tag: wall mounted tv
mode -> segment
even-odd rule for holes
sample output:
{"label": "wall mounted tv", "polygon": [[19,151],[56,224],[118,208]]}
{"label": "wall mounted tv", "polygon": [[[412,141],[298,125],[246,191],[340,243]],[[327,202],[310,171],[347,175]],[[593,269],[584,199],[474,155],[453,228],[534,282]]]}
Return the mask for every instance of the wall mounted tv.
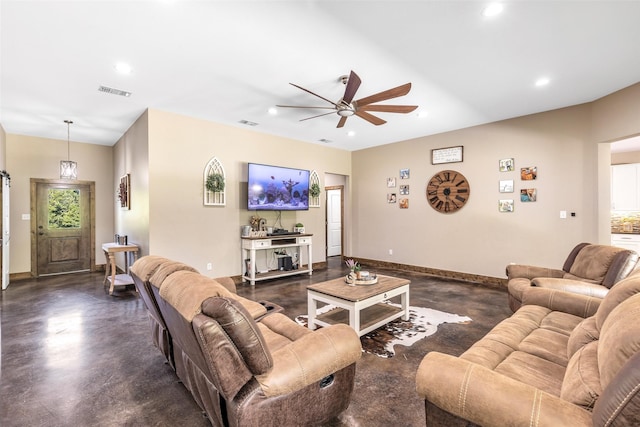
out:
{"label": "wall mounted tv", "polygon": [[265,210],[286,211],[309,210],[309,180],[310,172],[306,170],[252,163],[248,163],[248,210]]}

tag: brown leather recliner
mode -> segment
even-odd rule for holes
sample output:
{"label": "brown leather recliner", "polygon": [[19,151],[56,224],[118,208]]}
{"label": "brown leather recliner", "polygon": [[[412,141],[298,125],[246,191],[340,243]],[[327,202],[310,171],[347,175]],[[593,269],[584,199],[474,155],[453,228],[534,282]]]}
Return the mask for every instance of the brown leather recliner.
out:
{"label": "brown leather recliner", "polygon": [[214,280],[184,268],[179,263],[169,262],[160,265],[147,281],[172,344],[172,355],[177,375],[214,426],[264,426],[266,421],[271,425],[319,425],[336,416],[348,406],[354,383],[355,365],[361,354],[361,344],[356,332],[346,325],[337,325],[312,331],[298,324],[275,310],[269,310],[262,304],[241,297]]}
{"label": "brown leather recliner", "polygon": [[[168,259],[161,256],[149,255],[140,258],[131,266],[130,270],[135,286],[147,309],[149,317],[153,344],[158,348],[172,368],[176,369],[173,351],[171,335],[167,329],[166,323],[159,309],[156,296],[153,291],[153,286],[160,287],[165,278],[177,271],[190,271],[198,273],[196,269],[186,264]],[[248,305],[256,319],[267,314],[283,311],[283,308],[276,304],[266,301],[260,301],[258,305],[241,297],[237,297]],[[229,276],[212,279],[224,287],[230,292],[236,294],[235,282]]]}
{"label": "brown leather recliner", "polygon": [[506,272],[508,279],[508,295],[509,305],[512,311],[518,310],[522,304],[522,297],[524,290],[532,286],[559,290],[586,295],[602,299],[612,286],[629,275],[634,269],[638,261],[638,254],[634,251],[613,246],[581,243],[572,250],[561,269],[515,264],[511,264],[506,267]]}
{"label": "brown leather recliner", "polygon": [[541,427],[572,426],[640,426],[640,270],[636,271],[613,287],[603,299],[552,289],[529,287],[523,293],[523,306],[510,317],[501,322],[459,357],[433,352],[428,353],[421,362],[416,375],[417,392],[425,400],[426,424],[430,426],[537,426]]}

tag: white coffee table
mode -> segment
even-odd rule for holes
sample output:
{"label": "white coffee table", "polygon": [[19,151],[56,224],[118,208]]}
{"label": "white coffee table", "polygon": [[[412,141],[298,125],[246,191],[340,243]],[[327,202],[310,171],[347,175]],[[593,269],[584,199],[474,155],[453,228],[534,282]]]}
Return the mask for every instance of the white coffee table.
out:
{"label": "white coffee table", "polygon": [[[400,317],[404,320],[409,320],[409,280],[387,276],[378,275],[378,283],[371,285],[359,285],[351,286],[346,283],[344,277],[307,286],[308,306],[308,329],[314,329],[318,326],[327,326],[338,323],[346,323],[350,326],[361,336],[395,319]],[[318,315],[318,302],[334,305],[336,309]],[[400,295],[401,308],[383,302]]]}

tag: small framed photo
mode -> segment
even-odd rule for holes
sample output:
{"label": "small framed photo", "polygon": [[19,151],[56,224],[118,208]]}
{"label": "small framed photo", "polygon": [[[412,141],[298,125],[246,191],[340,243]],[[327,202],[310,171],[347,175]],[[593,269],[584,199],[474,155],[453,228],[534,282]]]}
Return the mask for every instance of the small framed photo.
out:
{"label": "small framed photo", "polygon": [[537,199],[537,189],[533,188],[528,188],[530,189],[521,189],[520,192],[520,198],[521,202],[535,202]]}
{"label": "small framed photo", "polygon": [[509,213],[514,211],[514,200],[512,199],[502,199],[504,200],[499,200],[499,212]]}
{"label": "small framed photo", "polygon": [[387,187],[390,188],[395,188],[396,186],[396,178],[394,177],[391,177],[387,178]]}
{"label": "small framed photo", "polygon": [[130,174],[126,174],[120,178],[117,195],[118,199],[120,202],[120,207],[127,210],[131,209],[130,202]]}
{"label": "small framed photo", "polygon": [[409,199],[407,198],[401,198],[399,204],[400,209],[408,209],[409,205]]}
{"label": "small framed photo", "polygon": [[500,180],[499,183],[499,192],[502,193],[510,193],[514,192],[514,181],[512,180]]}
{"label": "small framed photo", "polygon": [[400,169],[400,178],[403,179],[409,179],[410,177],[410,171],[407,167],[406,169]]}
{"label": "small framed photo", "polygon": [[537,179],[537,167],[523,167],[525,168],[521,168],[521,180],[533,180]]}
{"label": "small framed photo", "polygon": [[396,203],[397,199],[396,193],[388,193],[387,196],[387,202],[390,203]]}
{"label": "small framed photo", "polygon": [[505,158],[507,159],[503,159],[499,160],[499,171],[502,172],[508,172],[513,171],[515,170],[515,166],[514,159],[512,158]]}
{"label": "small framed photo", "polygon": [[400,195],[409,195],[409,185],[400,185],[400,192],[399,190]]}

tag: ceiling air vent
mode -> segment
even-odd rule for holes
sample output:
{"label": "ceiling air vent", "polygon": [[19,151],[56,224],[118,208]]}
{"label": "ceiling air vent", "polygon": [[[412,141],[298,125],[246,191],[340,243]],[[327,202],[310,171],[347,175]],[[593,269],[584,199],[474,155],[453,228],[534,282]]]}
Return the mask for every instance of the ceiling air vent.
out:
{"label": "ceiling air vent", "polygon": [[240,120],[239,123],[249,126],[257,126],[258,124],[258,123],[246,120]]}
{"label": "ceiling air vent", "polygon": [[102,86],[99,86],[98,91],[111,94],[127,97],[131,97],[131,92],[121,90],[104,86],[100,85]]}
{"label": "ceiling air vent", "polygon": [[320,139],[319,138],[319,142],[327,143],[331,143],[332,141],[328,139],[324,138]]}

